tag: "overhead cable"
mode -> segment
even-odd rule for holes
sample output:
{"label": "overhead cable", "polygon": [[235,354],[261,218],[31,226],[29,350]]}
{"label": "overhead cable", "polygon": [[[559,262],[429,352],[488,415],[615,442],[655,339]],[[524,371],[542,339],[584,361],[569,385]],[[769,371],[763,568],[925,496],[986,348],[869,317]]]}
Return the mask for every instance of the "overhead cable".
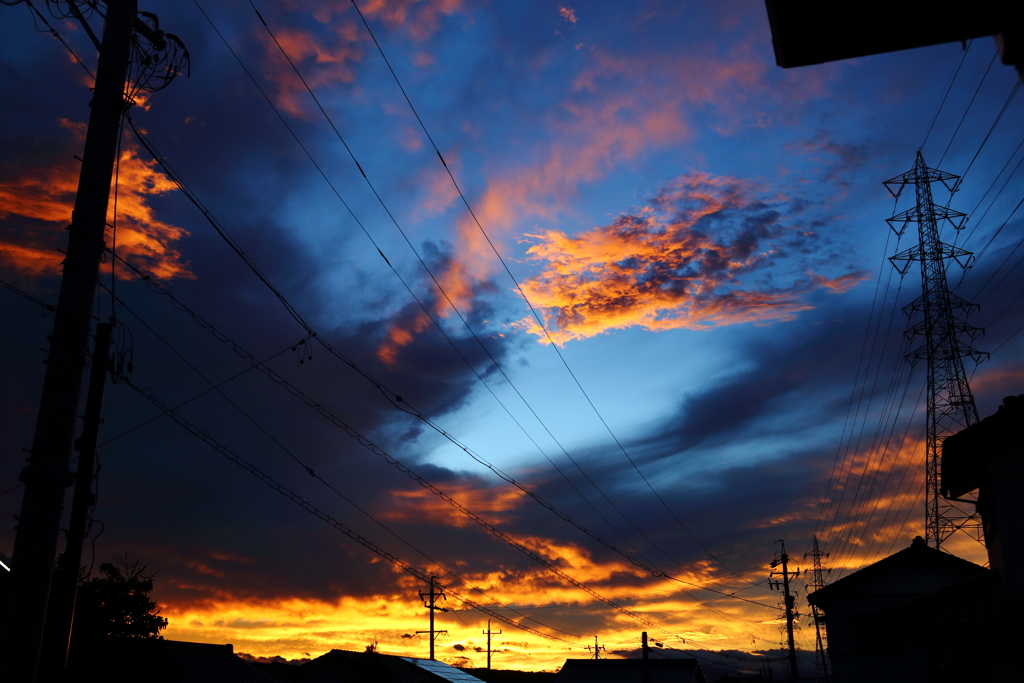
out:
{"label": "overhead cable", "polygon": [[680,519],[646,477],[609,425],[569,365],[557,344],[552,337],[544,320],[528,297],[477,216],[421,117],[412,102],[369,24],[355,0],[350,0],[382,57],[406,101],[427,138],[431,144],[473,221],[511,280],[554,351],[591,408],[626,459],[672,518],[708,556],[733,575],[743,579],[716,556]]}

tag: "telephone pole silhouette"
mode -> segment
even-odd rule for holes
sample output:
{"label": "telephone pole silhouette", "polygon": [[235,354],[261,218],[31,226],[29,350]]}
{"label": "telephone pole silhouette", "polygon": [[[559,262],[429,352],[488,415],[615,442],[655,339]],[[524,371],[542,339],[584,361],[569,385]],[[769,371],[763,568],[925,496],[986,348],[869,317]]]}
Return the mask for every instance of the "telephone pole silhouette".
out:
{"label": "telephone pole silhouette", "polygon": [[429,582],[429,592],[425,593],[421,591],[419,595],[424,602],[424,606],[428,608],[430,626],[429,631],[416,631],[417,634],[429,633],[430,637],[430,660],[435,660],[435,643],[436,635],[442,633],[447,633],[447,630],[435,630],[435,611],[448,612],[447,608],[440,607],[436,605],[437,598],[442,598],[446,600],[446,596],[440,587],[435,591],[437,576],[431,576]]}
{"label": "telephone pole silhouette", "polygon": [[958,530],[963,530],[977,541],[982,542],[983,532],[978,513],[965,511],[957,503],[975,505],[977,500],[949,500],[943,495],[941,467],[941,444],[946,437],[978,421],[978,413],[964,368],[965,356],[979,361],[985,353],[977,351],[959,339],[963,334],[972,340],[984,331],[969,325],[954,314],[955,309],[967,314],[979,307],[948,291],[946,261],[952,258],[964,269],[970,268],[972,253],[940,240],[940,223],[947,222],[958,232],[964,228],[966,214],[933,203],[931,183],[940,182],[952,193],[957,188],[948,184],[959,176],[926,166],[922,154],[918,150],[914,168],[883,183],[897,199],[907,185],[915,185],[916,206],[886,219],[894,232],[901,237],[909,223],[918,223],[918,244],[894,255],[889,259],[902,277],[914,261],[920,261],[922,294],[902,310],[909,316],[921,313],[920,318],[904,332],[908,338],[921,337],[923,342],[906,356],[912,365],[925,358],[927,364],[926,491],[925,540],[938,549],[947,538]]}
{"label": "telephone pole silhouette", "polygon": [[[825,678],[829,676],[827,660],[827,635],[824,618],[818,606],[811,605],[812,618],[815,629],[816,643],[816,668],[820,660],[821,670]],[[817,538],[815,534],[812,538],[812,551],[804,555],[804,559],[811,557],[813,562],[811,587],[812,591],[817,591],[825,586],[824,574],[832,570],[822,568],[821,558],[826,558],[830,555],[820,550]]]}
{"label": "telephone pole silhouette", "polygon": [[[794,622],[800,615],[795,610],[795,597],[790,590],[790,580],[798,577],[801,572],[798,568],[794,574],[789,571],[789,558],[785,548],[784,540],[776,541],[781,544],[781,552],[771,563],[772,570],[769,576],[781,575],[782,580],[769,581],[769,587],[773,590],[781,590],[783,594],[789,654],[791,681],[795,682],[799,680],[794,633]],[[782,571],[773,571],[778,566],[782,566]]]}
{"label": "telephone pole silhouette", "polygon": [[601,650],[606,650],[605,646],[598,646],[598,636],[595,634],[594,639],[595,643],[593,647],[589,646],[583,646],[588,650],[593,649],[594,653],[594,659],[599,661],[600,657],[599,655]]}
{"label": "telephone pole silhouette", "polygon": [[490,670],[491,668],[491,655],[492,651],[491,646],[491,635],[497,635],[502,634],[502,630],[495,632],[491,632],[491,620],[488,620],[487,625],[487,629],[484,633],[487,637],[487,669]]}
{"label": "telephone pole silhouette", "polygon": [[[74,0],[66,0],[72,16],[79,20],[99,52],[84,150],[56,310],[30,456],[19,478],[25,484],[17,525],[7,602],[0,638],[0,656],[7,664],[10,680],[31,683],[36,680],[47,615],[65,489],[75,480],[69,469],[101,255],[103,251],[111,179],[117,153],[122,117],[131,103],[131,90],[145,89],[154,76],[151,66],[160,65],[164,86],[171,81],[184,61],[172,65],[160,56],[146,60],[167,46],[163,33],[155,29],[155,16],[147,15],[153,26],[139,18],[136,0],[107,0],[102,42],[92,31]],[[188,59],[176,50],[181,42],[173,37],[175,58]],[[136,62],[129,81],[129,67]]]}

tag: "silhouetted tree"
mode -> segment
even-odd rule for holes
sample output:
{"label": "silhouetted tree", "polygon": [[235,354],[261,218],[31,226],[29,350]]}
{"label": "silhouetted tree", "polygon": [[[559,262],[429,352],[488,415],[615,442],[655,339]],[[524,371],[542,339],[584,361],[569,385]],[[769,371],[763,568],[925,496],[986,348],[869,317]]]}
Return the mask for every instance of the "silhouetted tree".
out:
{"label": "silhouetted tree", "polygon": [[154,573],[138,560],[130,560],[125,556],[115,559],[114,563],[101,563],[99,576],[85,577],[80,581],[76,605],[73,630],[74,638],[83,637],[91,641],[108,638],[123,639],[152,638],[161,639],[159,632],[167,626],[168,620],[158,615],[160,611],[149,595],[153,588]]}
{"label": "silhouetted tree", "polygon": [[80,578],[73,625],[67,673],[64,680],[70,682],[104,681],[108,683],[170,683],[181,679],[172,662],[167,661],[160,647],[162,639],[159,634],[167,625],[167,620],[159,615],[159,608],[150,598],[155,574],[139,561],[131,561],[125,555],[111,563],[101,564],[99,576],[88,576],[83,572]]}

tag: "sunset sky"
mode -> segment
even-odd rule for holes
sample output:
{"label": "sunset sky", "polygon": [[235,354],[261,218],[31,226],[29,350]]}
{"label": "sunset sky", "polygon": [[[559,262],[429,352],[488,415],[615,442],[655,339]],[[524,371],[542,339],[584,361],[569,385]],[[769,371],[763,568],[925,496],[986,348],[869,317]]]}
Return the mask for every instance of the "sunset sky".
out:
{"label": "sunset sky", "polygon": [[[85,562],[137,557],[158,573],[154,592],[172,639],[234,644],[236,653],[300,658],[377,642],[382,652],[427,656],[425,584],[288,500],[175,422],[131,386],[150,392],[188,423],[375,545],[462,595],[552,638],[515,629],[449,596],[439,620],[439,659],[482,667],[489,617],[501,668],[554,669],[599,637],[610,653],[634,650],[643,630],[670,648],[761,652],[780,647],[778,596],[767,587],[768,567],[783,540],[798,567],[817,532],[835,577],[908,545],[923,529],[923,366],[909,373],[902,307],[921,291],[916,265],[902,280],[886,258],[916,242],[910,231],[898,241],[884,219],[909,207],[912,191],[895,203],[881,182],[912,168],[919,147],[929,165],[966,176],[950,205],[971,215],[956,244],[982,254],[957,291],[982,307],[970,320],[988,332],[974,343],[992,359],[968,370],[981,416],[992,414],[1005,395],[1024,393],[1024,270],[1020,264],[1023,100],[1016,71],[999,63],[992,39],[952,44],[791,70],[776,67],[762,2],[362,0],[358,4],[412,104],[412,109],[351,3],[307,0],[246,0],[140,1],[191,53],[191,73],[132,107],[131,118],[214,220],[298,313],[294,318],[125,127],[118,177],[116,254],[152,277],[148,283],[122,263],[103,263],[96,317],[117,316],[117,356],[128,381],[106,386],[97,504]],[[0,66],[0,279],[46,304],[55,304],[89,107],[91,78],[24,5],[1,8]],[[2,341],[0,550],[10,555],[23,488],[15,488],[33,432],[52,316],[4,287]],[[92,70],[97,52],[75,22],[52,17],[41,0],[39,9]],[[982,547],[959,539],[950,549],[984,563]],[[803,618],[797,641],[813,651],[813,630]]]}

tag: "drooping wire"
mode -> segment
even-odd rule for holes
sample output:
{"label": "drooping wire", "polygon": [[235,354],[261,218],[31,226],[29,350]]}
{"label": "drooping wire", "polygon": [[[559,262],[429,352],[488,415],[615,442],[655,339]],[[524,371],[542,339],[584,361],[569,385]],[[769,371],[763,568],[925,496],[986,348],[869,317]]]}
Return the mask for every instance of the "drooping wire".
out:
{"label": "drooping wire", "polygon": [[43,316],[45,316],[52,312],[56,311],[56,306],[44,302],[31,295],[17,287],[5,281],[0,280],[0,286],[2,286],[6,289],[32,303],[41,307]]}
{"label": "drooping wire", "polygon": [[[312,337],[317,339],[330,353],[353,369],[380,390],[396,408],[423,421],[461,448],[465,450],[461,443],[454,441],[453,437],[427,418],[426,415],[412,408],[408,401],[402,401],[401,396],[385,387],[370,374],[317,335],[316,331],[312,328],[241,247],[230,235],[227,231],[177,174],[166,160],[155,148],[143,131],[137,127],[130,116],[127,120],[142,145],[158,164],[167,176],[200,211],[219,235],[278,299],[292,318]],[[420,302],[409,285],[392,265],[383,252],[363,225],[359,223],[364,232],[374,245],[382,257],[416,301]],[[452,340],[445,333],[445,337],[489,390],[489,386],[479,374],[475,367],[466,360]],[[622,535],[600,511],[594,508],[597,513],[613,530]],[[590,506],[595,507],[570,480],[569,483]],[[348,207],[332,184],[331,187],[343,204]],[[542,454],[551,462],[550,457],[533,441]],[[149,276],[135,269],[139,275],[148,280]],[[438,322],[431,316],[435,325],[444,333]],[[352,213],[353,218],[358,222],[359,218]],[[623,536],[625,542],[632,546],[627,539]],[[304,151],[309,155],[308,150],[303,146]],[[310,154],[310,160],[317,164]],[[330,184],[325,174],[324,179]],[[518,424],[516,417],[511,417]],[[122,259],[126,265],[132,266]],[[498,398],[499,404],[504,405]],[[426,308],[421,302],[421,307]],[[506,411],[511,415],[506,406]]]}
{"label": "drooping wire", "polygon": [[[670,555],[654,543],[637,525],[633,523],[601,489],[566,450],[525,398],[452,300],[382,198],[336,125],[314,92],[255,5],[250,0],[249,4],[275,44],[311,97],[352,160],[377,200],[438,290],[484,353],[556,444],[591,484],[628,523],[650,543],[672,559]],[[544,457],[577,493],[627,544],[631,545],[638,554],[643,555],[594,505],[567,476],[536,441],[493,390],[476,368],[465,356],[430,310],[385,257],[387,262],[424,313],[493,397]]]}
{"label": "drooping wire", "polygon": [[973,43],[973,38],[967,44],[957,65],[950,80],[949,84],[937,109],[920,147],[924,147],[934,127],[962,66]]}
{"label": "drooping wire", "polygon": [[414,105],[382,48],[366,18],[361,11],[356,0],[351,0],[352,4],[399,88],[425,135],[431,144],[472,220],[497,258],[543,332],[550,346],[555,352],[589,405],[619,449],[650,490],[673,519],[704,552],[730,573],[740,578],[737,574],[717,557],[679,518],[643,473],[609,425],[569,365],[557,344],[552,337],[544,320],[528,297],[477,216],[450,168],[447,165],[440,150]]}
{"label": "drooping wire", "polygon": [[[282,485],[251,463],[245,460],[178,415],[151,393],[126,380],[126,384],[147,400],[160,409],[177,424],[218,452],[225,458],[247,471],[272,489],[377,555],[424,582],[430,582],[429,575],[400,559],[351,529],[302,497]],[[444,592],[508,625],[547,639],[560,641],[572,647],[578,644],[519,623],[500,613],[461,595],[449,587],[442,587]],[[468,586],[468,582],[419,551],[417,551],[435,565]],[[511,609],[490,597],[480,589],[469,587],[504,608]]]}
{"label": "drooping wire", "polygon": [[16,5],[23,1],[25,2],[32,13],[45,25],[48,32],[61,43],[73,58],[86,72],[95,81],[95,76],[92,71],[76,53],[73,48],[69,45],[61,35],[47,20],[38,9],[34,6],[30,0],[17,0],[10,2],[6,0],[2,0],[4,4],[11,6]]}
{"label": "drooping wire", "polygon": [[[334,416],[324,408],[296,390],[290,391],[319,412],[356,439],[369,450],[397,468],[424,488],[439,497],[460,513],[468,517],[495,537],[516,549],[547,569],[563,580],[638,622],[666,633],[671,633],[654,622],[621,606],[560,569],[557,565],[498,529],[427,481]],[[122,300],[115,297],[116,303],[131,314],[182,361],[209,385],[211,390],[216,392],[262,433],[312,476],[321,482],[335,493],[351,504],[356,505],[282,443],[219,388],[225,383],[216,384],[212,381]],[[270,370],[261,364],[258,368],[265,371]]]}
{"label": "drooping wire", "polygon": [[941,166],[944,159],[957,135],[989,73],[999,53],[995,52],[973,95],[945,149],[936,166]]}
{"label": "drooping wire", "polygon": [[[354,153],[313,90],[253,2],[249,0],[250,5],[257,17],[336,135],[379,203],[440,293],[488,358],[538,422],[563,453],[594,488],[627,523],[649,543],[676,564],[685,568],[684,564],[675,558],[646,534],[641,527],[632,521],[589,475],[563,445],[536,411],[473,329],[466,317],[455,304],[393,214],[356,157]],[[625,537],[583,494],[536,442],[493,391],[476,369],[458,348],[424,303],[405,285],[407,289],[427,316],[492,395],[556,470],[583,499],[627,544],[632,545]]]}
{"label": "drooping wire", "polygon": [[[429,490],[434,488],[408,468],[371,442],[324,407],[269,368],[261,365],[255,358],[236,343],[179,301],[161,285],[147,279],[154,291],[166,297],[176,309],[190,315],[195,323],[212,334],[240,357],[252,365],[348,434],[359,441],[361,445],[399,469]],[[649,572],[654,576],[692,587],[766,607],[770,606],[748,599],[675,577],[637,561],[628,554],[574,520],[540,497],[534,492],[473,452],[467,450],[474,459],[483,464],[505,481],[515,486],[539,503],[602,545],[637,567]],[[123,263],[142,275],[134,266],[122,259]],[[401,397],[394,396],[396,404],[402,401]],[[322,337],[317,337],[321,344],[325,343]],[[388,391],[381,384],[382,391]],[[122,302],[122,306],[131,312]],[[467,447],[458,444],[462,449]],[[445,497],[446,502],[452,503]]]}

